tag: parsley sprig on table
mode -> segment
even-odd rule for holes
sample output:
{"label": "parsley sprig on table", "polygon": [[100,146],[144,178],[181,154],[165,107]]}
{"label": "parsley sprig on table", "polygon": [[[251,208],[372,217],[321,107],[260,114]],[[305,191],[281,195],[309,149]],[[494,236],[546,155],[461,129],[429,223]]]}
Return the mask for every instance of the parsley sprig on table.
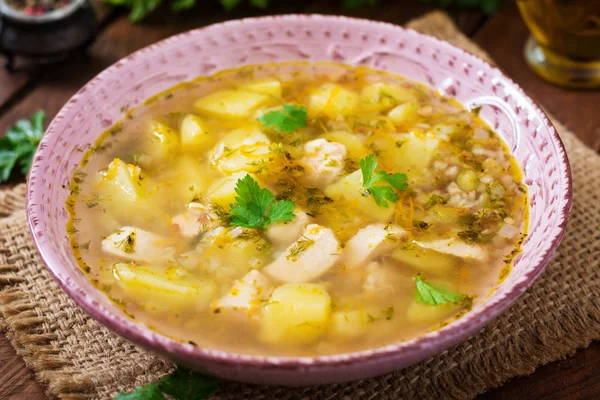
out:
{"label": "parsley sprig on table", "polygon": [[468,296],[451,291],[447,289],[429,284],[418,275],[415,278],[416,289],[415,300],[419,303],[429,305],[441,305],[451,303],[456,303],[464,300],[468,298]]}
{"label": "parsley sprig on table", "polygon": [[218,380],[214,377],[197,373],[184,368],[178,367],[175,371],[161,379],[160,381],[141,386],[136,387],[134,391],[130,393],[119,393],[114,400],[166,400],[165,394],[176,400],[201,400],[206,398],[218,389]]}
{"label": "parsley sprig on table", "polygon": [[307,114],[307,109],[303,106],[299,107],[295,105],[284,104],[282,110],[276,110],[268,112],[259,117],[258,120],[266,127],[273,127],[277,132],[290,133],[298,129],[306,126]]}
{"label": "parsley sprig on table", "polygon": [[[406,174],[397,173],[392,174],[382,171],[375,173],[378,163],[374,154],[372,154],[358,161],[362,174],[362,188],[369,194],[370,194],[378,205],[384,207],[388,207],[388,201],[393,203],[398,201],[398,196],[394,188],[400,191],[405,189],[408,185],[406,181],[407,177]],[[380,181],[385,182],[392,186],[384,185],[374,185]]]}
{"label": "parsley sprig on table", "polygon": [[5,136],[0,138],[0,182],[4,182],[8,180],[15,166],[19,166],[19,171],[26,176],[29,171],[34,153],[44,133],[44,126],[45,113],[42,111],[38,111],[31,116],[30,120],[19,120],[13,127],[9,128]]}
{"label": "parsley sprig on table", "polygon": [[262,229],[266,229],[271,223],[281,221],[281,222],[290,221],[295,217],[294,213],[295,205],[291,200],[284,200],[276,201],[274,196],[268,189],[262,188],[259,185],[250,175],[246,175],[245,177],[237,181],[235,190],[237,194],[236,203],[231,204],[230,214],[231,216],[230,225],[251,228]]}

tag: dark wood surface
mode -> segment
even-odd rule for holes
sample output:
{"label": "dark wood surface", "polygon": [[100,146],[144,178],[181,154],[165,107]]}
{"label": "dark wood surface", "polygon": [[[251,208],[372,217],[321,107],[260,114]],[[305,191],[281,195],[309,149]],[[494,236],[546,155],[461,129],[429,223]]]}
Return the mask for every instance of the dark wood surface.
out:
{"label": "dark wood surface", "polygon": [[[242,7],[231,13],[224,13],[216,3],[201,1],[202,6],[178,16],[161,11],[140,25],[132,25],[122,11],[95,4],[101,24],[101,31],[97,39],[87,52],[75,54],[60,64],[44,68],[29,67],[12,74],[0,69],[0,132],[4,132],[9,125],[39,109],[44,109],[51,119],[73,93],[103,69],[131,52],[176,33],[228,19],[260,15],[258,10]],[[600,91],[573,91],[557,88],[539,79],[528,69],[523,60],[522,49],[528,34],[514,6],[510,4],[490,18],[478,12],[449,10],[461,30],[482,46],[510,76],[544,107],[578,135],[581,140],[596,150],[600,150],[600,112],[595,111],[600,103]],[[596,343],[564,360],[541,367],[530,376],[513,379],[500,387],[478,396],[478,400],[523,399],[567,399],[571,400],[600,399],[600,343]],[[400,2],[384,1],[380,7],[341,11],[338,0],[316,1],[276,2],[268,13],[283,13],[300,12],[350,15],[401,24],[430,10],[432,6],[413,0]],[[4,335],[0,332],[0,399],[46,400],[43,388],[34,379],[22,360],[15,352]]]}

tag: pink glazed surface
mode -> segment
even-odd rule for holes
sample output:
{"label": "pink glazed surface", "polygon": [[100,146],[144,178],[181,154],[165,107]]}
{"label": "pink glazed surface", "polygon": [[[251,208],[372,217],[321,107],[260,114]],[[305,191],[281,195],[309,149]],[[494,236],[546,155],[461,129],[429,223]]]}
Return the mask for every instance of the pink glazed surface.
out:
{"label": "pink glazed surface", "polygon": [[[195,30],[162,41],[137,52],[111,66],[96,77],[71,98],[51,123],[36,153],[28,181],[27,193],[29,226],[44,263],[62,288],[84,310],[106,327],[138,345],[166,356],[180,364],[230,379],[248,382],[291,385],[319,384],[348,381],[378,375],[416,363],[469,337],[513,303],[534,281],[546,266],[564,234],[571,207],[571,174],[565,150],[556,131],[539,107],[513,82],[498,70],[475,56],[436,39],[389,24],[338,17],[311,15],[290,15],[233,21]],[[530,197],[530,218],[529,235],[511,273],[493,295],[462,318],[439,330],[415,339],[372,350],[332,356],[287,358],[250,356],[196,347],[172,340],[136,323],[125,315],[88,281],[71,252],[65,226],[68,216],[65,205],[71,175],[84,153],[101,133],[124,116],[122,110],[141,104],[144,100],[180,82],[247,64],[290,60],[320,60],[367,66],[396,73],[426,84],[470,107],[482,106],[481,115],[506,141],[523,168]]]}

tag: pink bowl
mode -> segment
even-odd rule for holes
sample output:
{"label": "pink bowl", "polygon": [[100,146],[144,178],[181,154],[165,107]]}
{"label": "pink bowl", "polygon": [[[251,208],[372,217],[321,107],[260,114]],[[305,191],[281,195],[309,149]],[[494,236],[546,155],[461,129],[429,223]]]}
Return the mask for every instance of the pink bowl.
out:
{"label": "pink bowl", "polygon": [[[28,182],[27,195],[29,225],[40,254],[51,274],[80,307],[105,326],[138,345],[166,356],[178,363],[230,379],[248,382],[294,385],[333,383],[374,376],[411,365],[444,350],[475,333],[517,299],[543,271],[563,236],[571,208],[571,175],[567,156],[558,134],[540,108],[513,82],[500,71],[475,56],[439,40],[389,24],[356,19],[314,15],[290,15],[227,22],[184,33],[140,50],[103,71],[71,98],[51,123],[35,155]],[[224,69],[248,64],[288,60],[322,60],[369,66],[399,74],[424,83],[470,107],[482,105],[481,114],[506,141],[523,168],[530,195],[530,219],[529,235],[511,273],[490,298],[462,318],[441,329],[419,338],[372,350],[333,356],[288,358],[249,356],[201,348],[172,340],[136,323],[126,316],[89,282],[78,266],[70,249],[65,226],[68,216],[65,206],[70,177],[82,158],[82,149],[88,149],[100,133],[124,116],[122,110],[138,105],[151,96],[181,82]]]}

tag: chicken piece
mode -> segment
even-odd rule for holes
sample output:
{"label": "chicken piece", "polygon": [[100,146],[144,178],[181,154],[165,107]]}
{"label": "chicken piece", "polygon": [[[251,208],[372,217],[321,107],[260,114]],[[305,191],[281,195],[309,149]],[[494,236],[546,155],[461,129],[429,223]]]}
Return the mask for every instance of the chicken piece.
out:
{"label": "chicken piece", "polygon": [[344,168],[344,159],[347,152],[345,146],[339,143],[334,142],[330,142],[324,139],[317,139],[312,141],[307,142],[304,147],[304,156],[298,160],[298,164],[304,167],[305,173],[304,177],[306,185],[314,186],[323,189],[335,181]]}
{"label": "chicken piece", "polygon": [[171,220],[172,224],[176,227],[177,232],[184,237],[193,237],[210,229],[215,227],[218,219],[217,215],[214,212],[211,205],[205,206],[204,204],[196,202],[192,202],[188,204],[188,209],[184,212],[175,216]]}
{"label": "chicken piece", "polygon": [[406,292],[410,292],[414,284],[411,275],[396,265],[388,263],[382,263],[374,261],[368,264],[366,268],[367,276],[363,285],[363,290],[377,295],[388,296],[393,293]]}
{"label": "chicken piece", "polygon": [[465,243],[459,239],[455,238],[450,238],[448,239],[444,239],[428,242],[419,242],[415,241],[414,243],[423,248],[434,250],[440,253],[452,255],[461,258],[471,259],[482,262],[488,261],[488,254],[480,245],[472,245]]}
{"label": "chicken piece", "polygon": [[340,251],[339,244],[334,235],[332,230],[316,224],[311,224],[306,227],[302,236],[291,245],[273,262],[264,268],[264,272],[271,277],[279,281],[292,282],[308,282],[314,280],[322,275],[334,265],[340,257]]}
{"label": "chicken piece", "polygon": [[217,300],[214,306],[215,310],[218,309],[239,310],[250,311],[258,307],[262,300],[269,297],[272,289],[269,279],[259,271],[254,269],[241,278],[235,281],[231,289],[222,297]]}
{"label": "chicken piece", "polygon": [[116,232],[103,239],[101,244],[103,252],[121,258],[131,261],[144,262],[163,262],[174,257],[175,251],[174,244],[169,245],[167,238],[141,229],[136,227],[125,226]]}
{"label": "chicken piece", "polygon": [[266,232],[266,236],[273,245],[282,247],[284,246],[288,246],[299,238],[308,224],[310,224],[312,219],[304,211],[297,210],[295,212],[295,216],[291,221],[274,223],[269,226]]}
{"label": "chicken piece", "polygon": [[408,236],[408,232],[396,226],[380,224],[373,224],[359,230],[346,244],[342,253],[341,261],[344,266],[348,268],[354,268],[359,267],[388,249],[395,247],[401,241],[405,241]]}

